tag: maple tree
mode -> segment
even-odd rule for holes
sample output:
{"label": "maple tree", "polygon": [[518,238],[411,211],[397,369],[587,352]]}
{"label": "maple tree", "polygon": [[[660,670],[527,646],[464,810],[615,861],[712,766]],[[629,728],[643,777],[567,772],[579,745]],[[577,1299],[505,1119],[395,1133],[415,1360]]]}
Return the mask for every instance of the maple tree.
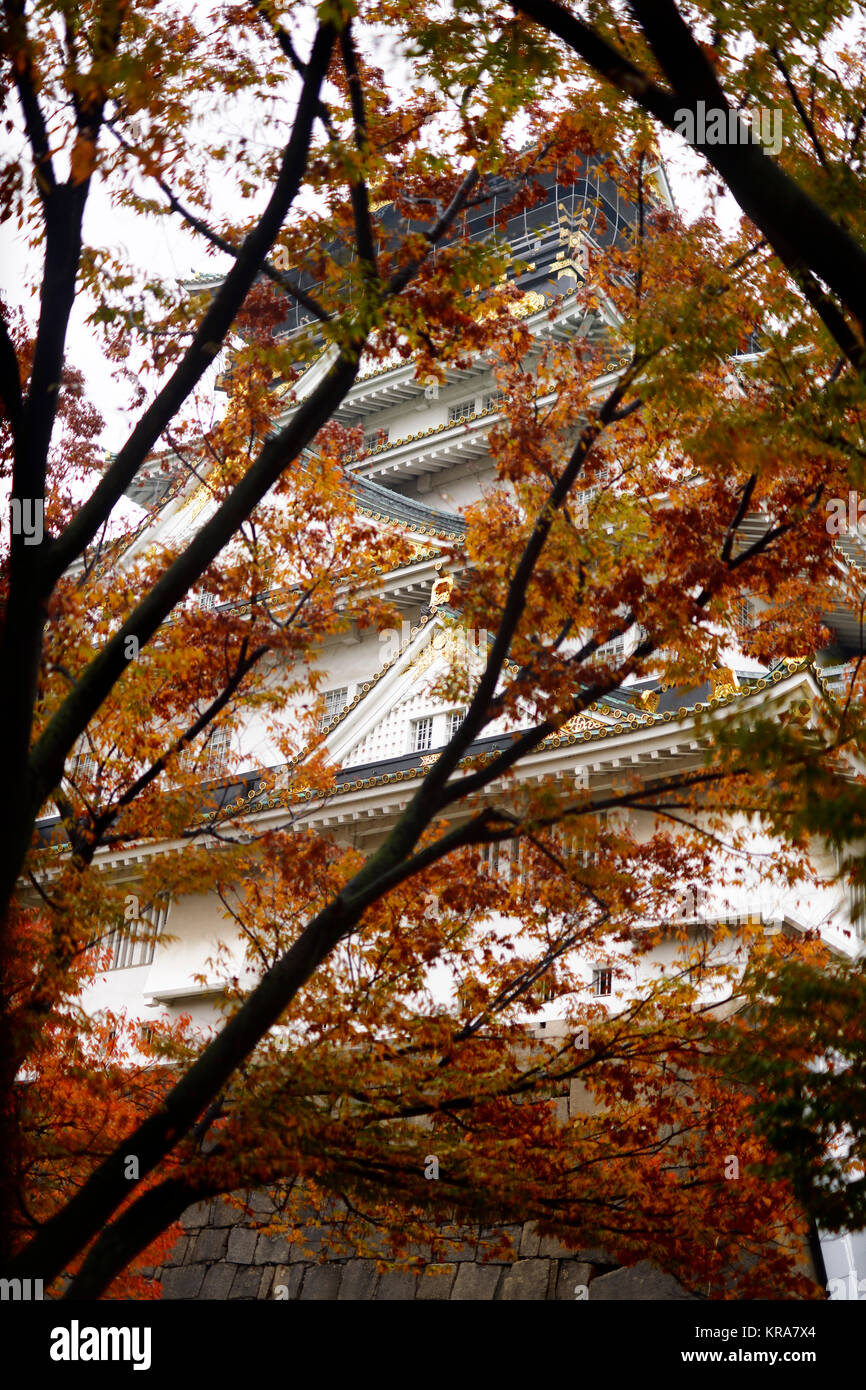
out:
{"label": "maple tree", "polygon": [[[862,84],[839,42],[836,68],[821,53],[848,6],[780,18],[760,5],[703,7],[712,45],[671,5],[594,6],[591,24],[553,3],[456,5],[444,15],[420,5],[227,5],[198,20],[169,5],[26,6],[4,4],[4,90],[19,101],[3,178],[4,218],[25,226],[42,273],[35,325],[3,317],[0,351],[4,462],[14,504],[44,507],[44,537],[4,536],[2,663],[2,1197],[8,1269],[52,1281],[75,1269],[70,1298],[141,1287],[117,1282],[133,1259],[154,1262],[183,1208],[202,1197],[289,1178],[284,1219],[291,1225],[311,1192],[341,1197],[346,1238],[361,1242],[371,1219],[390,1223],[396,1248],[441,1241],[441,1221],[522,1219],[629,1256],[651,1255],[702,1292],[815,1294],[796,1266],[828,1153],[826,1133],[785,1164],[789,1128],[815,1136],[802,1104],[816,1047],[829,1048],[790,1003],[835,976],[820,946],[744,937],[753,964],[702,965],[729,992],[725,1020],[698,1004],[692,961],[615,1017],[580,1001],[578,959],[604,958],[611,932],[639,956],[659,942],[673,885],[708,872],[707,844],[736,810],[761,815],[791,843],[777,870],[796,878],[810,834],[844,845],[862,820],[862,786],[838,760],[864,739],[857,695],[806,730],[794,719],[731,734],[706,768],[647,781],[631,774],[603,795],[517,778],[521,763],[630,675],[657,672],[670,684],[694,689],[727,649],[744,588],[766,604],[749,648],[758,659],[822,645],[822,615],[839,595],[823,501],[860,484],[863,360],[861,185]],[[381,628],[392,619],[375,577],[405,559],[407,542],[373,527],[355,508],[345,463],[360,441],[331,419],[363,364],[407,357],[424,380],[483,351],[495,356],[505,404],[490,447],[501,485],[469,510],[452,599],[466,628],[493,634],[484,662],[455,663],[439,687],[468,713],[379,846],[365,858],[303,830],[292,808],[334,787],[316,732],[319,706],[289,728],[280,713],[309,686],[321,640],[348,621]],[[143,841],[188,844],[153,858],[140,893],[219,891],[248,944],[247,974],[227,963],[227,1018],[210,1041],[164,1023],[142,1039],[124,1019],[86,1019],[77,1003],[127,897],[93,867],[100,848]],[[507,172],[510,192],[498,219],[540,197],[542,173],[568,178],[592,156],[635,207],[634,221],[591,264],[580,293],[588,313],[611,304],[618,371],[601,392],[607,352],[583,340],[551,344],[527,367],[532,342],[502,241],[468,239],[465,219]],[[702,99],[728,109],[726,93],[782,107],[791,137],[777,160],[747,143],[703,150],[750,220],[726,237],[710,215],[687,226],[652,194],[653,124]],[[210,730],[238,727],[251,707],[268,723],[289,771],[284,828],[258,835],[202,786]],[[139,217],[175,217],[229,268],[210,285],[181,289],[84,238],[84,212],[96,189]],[[138,549],[117,504],[157,445],[203,477],[210,512],[189,541]],[[130,437],[107,463],[94,455],[95,420],[65,359],[74,301],[85,300],[109,359],[135,383]],[[395,98],[364,41],[375,23],[411,52],[416,79]],[[562,1038],[529,1042],[522,1016],[542,998],[557,1000]],[[526,847],[518,877],[480,873],[482,851],[517,839]],[[494,719],[511,720],[522,732],[486,759],[468,751]],[[254,109],[257,138],[230,138],[203,113]],[[856,1060],[856,970],[833,984]],[[434,966],[460,982],[457,1018],[428,991]],[[225,345],[224,410],[207,417],[208,373]],[[49,800],[62,817],[63,854],[33,832]],[[575,1082],[593,1103],[563,1126],[555,1104]],[[625,662],[598,650],[638,622],[643,636]],[[730,359],[756,330],[768,349],[734,371]],[[645,809],[660,823],[641,838],[617,814]],[[575,492],[602,480],[586,523],[576,522]],[[432,1203],[423,1157],[434,1146],[442,1174]],[[185,602],[200,586],[220,602],[219,612]],[[307,327],[285,338],[275,332],[297,309]],[[757,540],[742,525],[758,509],[770,520]],[[230,162],[234,182],[224,210],[217,175]],[[729,1154],[743,1155],[743,1179],[725,1182]]]}

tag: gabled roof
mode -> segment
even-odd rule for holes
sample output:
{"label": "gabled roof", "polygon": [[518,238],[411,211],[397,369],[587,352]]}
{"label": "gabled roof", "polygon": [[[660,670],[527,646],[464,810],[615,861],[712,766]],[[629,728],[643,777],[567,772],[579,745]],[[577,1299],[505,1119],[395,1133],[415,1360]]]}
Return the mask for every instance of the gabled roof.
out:
{"label": "gabled roof", "polygon": [[[815,695],[824,695],[824,684],[819,671],[809,658],[782,661],[764,677],[744,679],[738,689],[725,685],[722,693],[668,710],[647,711],[631,705],[621,692],[596,704],[544,741],[533,757],[586,744],[629,741],[633,737],[643,742],[654,730],[671,723],[693,723],[697,717],[735,705],[746,705],[759,695],[762,701],[784,682],[810,685]],[[290,782],[291,766],[280,765],[263,773],[257,770],[208,787],[209,808],[205,820],[212,821],[214,800],[219,806],[216,819],[225,820],[244,812],[257,814],[319,800],[312,791],[294,792]],[[358,709],[390,672],[394,674],[394,685],[442,624],[426,614],[393,660],[363,686],[349,707],[330,724],[325,738],[334,754],[344,747],[348,752],[358,741]],[[337,767],[333,795],[350,794],[422,778],[441,749],[432,749],[430,754],[408,753],[371,763]],[[510,744],[513,734],[504,732],[480,739],[471,745],[461,765],[482,756],[492,756]],[[66,853],[68,847],[58,815],[39,822],[38,835],[44,844],[54,844],[56,854]],[[365,712],[371,721],[387,705],[388,689],[380,691],[380,700]],[[691,698],[689,692],[670,691],[671,700]],[[338,742],[332,738],[341,728],[345,732]]]}

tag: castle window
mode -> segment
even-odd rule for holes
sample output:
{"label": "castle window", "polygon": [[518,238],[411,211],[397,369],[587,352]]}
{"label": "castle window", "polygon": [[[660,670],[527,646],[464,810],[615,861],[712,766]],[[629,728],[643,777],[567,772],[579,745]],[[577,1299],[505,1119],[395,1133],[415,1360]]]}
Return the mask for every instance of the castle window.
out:
{"label": "castle window", "polygon": [[733,616],[735,629],[741,638],[747,637],[755,626],[755,611],[753,602],[749,596],[739,596],[734,605]]}
{"label": "castle window", "polygon": [[433,716],[423,718],[413,721],[412,730],[412,751],[420,752],[429,750],[432,746]]}
{"label": "castle window", "polygon": [[319,729],[320,733],[344,710],[348,702],[348,686],[331,689],[324,692],[325,709],[320,719]]}
{"label": "castle window", "polygon": [[601,663],[616,663],[625,659],[625,642],[624,635],[620,635],[599,646],[592,660]]}
{"label": "castle window", "polygon": [[112,948],[112,958],[108,968],[114,970],[149,965],[153,959],[156,941],[163,929],[168,916],[169,904],[164,902],[145,907],[137,919],[117,928],[109,934],[106,944]]}
{"label": "castle window", "polygon": [[448,410],[448,423],[452,424],[471,419],[476,413],[476,397],[472,397],[449,405]]}
{"label": "castle window", "polygon": [[612,967],[606,965],[593,968],[592,979],[592,992],[595,997],[609,996],[612,991]]}
{"label": "castle window", "polygon": [[226,764],[230,746],[230,736],[227,728],[221,727],[212,730],[206,741],[202,754],[199,769],[204,775],[216,775],[224,770]]}
{"label": "castle window", "polygon": [[482,864],[486,872],[493,874],[506,881],[516,881],[522,883],[525,877],[525,866],[521,839],[515,837],[511,837],[505,840],[491,843],[482,848]]}
{"label": "castle window", "polygon": [[467,710],[465,709],[451,711],[448,717],[448,735],[449,739],[453,737],[464,721]]}
{"label": "castle window", "polygon": [[82,782],[89,783],[96,779],[98,767],[96,758],[89,753],[81,753],[74,756],[70,764],[68,775],[71,782],[77,786]]}

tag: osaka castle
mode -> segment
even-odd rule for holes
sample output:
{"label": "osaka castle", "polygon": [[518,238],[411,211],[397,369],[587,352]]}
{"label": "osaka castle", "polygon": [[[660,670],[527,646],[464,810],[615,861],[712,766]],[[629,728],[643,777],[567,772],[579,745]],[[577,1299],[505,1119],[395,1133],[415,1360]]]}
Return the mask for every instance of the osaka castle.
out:
{"label": "osaka castle", "polygon": [[[503,392],[496,359],[483,352],[444,365],[436,381],[420,376],[410,356],[364,363],[333,418],[364,439],[344,462],[356,510],[377,534],[399,538],[406,558],[378,575],[379,596],[397,616],[388,627],[362,627],[350,618],[320,644],[312,684],[298,670],[287,721],[318,710],[318,756],[334,774],[327,795],[308,790],[296,764],[287,764],[255,704],[231,731],[215,729],[200,765],[203,783],[223,814],[252,838],[276,830],[314,832],[365,855],[376,849],[465,717],[465,703],[442,692],[446,675],[459,665],[477,681],[494,634],[466,628],[456,596],[465,566],[466,510],[504,486],[491,455],[490,433],[503,418]],[[840,592],[840,602],[823,616],[831,639],[820,653],[761,662],[748,656],[747,631],[759,605],[743,604],[743,639],[695,685],[679,686],[651,675],[630,676],[526,755],[508,784],[508,796],[541,783],[588,792],[600,802],[628,776],[651,781],[699,768],[719,732],[753,719],[806,718],[838,685],[861,643],[860,615]],[[613,931],[602,949],[572,960],[588,1003],[615,1013],[656,980],[688,966],[705,940],[717,959],[737,961],[743,934],[821,935],[833,950],[854,957],[864,949],[861,911],[830,853],[815,860],[825,877],[804,887],[772,869],[782,847],[756,828],[738,874],[728,873],[722,851],[707,850],[707,871],[679,882],[660,918],[671,926],[645,951]],[[508,219],[505,233],[514,261],[515,315],[530,336],[529,365],[551,347],[580,339],[597,352],[601,395],[623,366],[613,346],[620,321],[602,296],[590,311],[582,291],[591,261],[613,249],[638,214],[588,155],[579,177],[545,176],[545,198]],[[204,1032],[219,1024],[228,978],[254,978],[236,925],[218,892],[183,891],[141,905],[137,930],[116,929],[104,967],[87,989],[86,1010],[124,1012],[146,1026],[158,1018],[188,1019]],[[194,475],[167,452],[140,471],[126,495],[142,510],[137,530],[117,563],[131,564],[151,550],[186,544],[217,507],[200,469]],[[94,862],[136,902],[150,864],[166,847],[144,840],[100,849]],[[523,849],[517,836],[485,847],[478,871],[503,882],[520,878]],[[561,1026],[559,1003],[540,992],[527,999],[522,1019],[532,1037],[555,1037]],[[524,726],[512,715],[490,724],[466,753],[470,760],[500,752]],[[285,419],[295,412],[327,367],[327,354],[309,362],[285,395]],[[486,237],[497,205],[512,196],[505,181],[470,217],[470,236]],[[636,623],[596,652],[601,662],[627,658],[643,638]],[[443,1009],[459,1003],[460,981],[434,968],[426,985]],[[866,560],[859,538],[846,534],[837,544],[839,566],[854,574]],[[577,499],[590,523],[608,480],[596,475]],[[637,843],[653,834],[653,811],[631,809],[627,828]],[[285,340],[310,331],[309,315],[294,305],[278,331]],[[673,206],[661,164],[650,180],[656,206]],[[220,606],[201,593],[191,597],[219,619]],[[48,815],[41,826],[49,840],[60,818]],[[191,288],[204,294],[212,282],[202,277]],[[732,829],[745,834],[746,822],[732,815]],[[209,844],[220,853],[219,821]]]}

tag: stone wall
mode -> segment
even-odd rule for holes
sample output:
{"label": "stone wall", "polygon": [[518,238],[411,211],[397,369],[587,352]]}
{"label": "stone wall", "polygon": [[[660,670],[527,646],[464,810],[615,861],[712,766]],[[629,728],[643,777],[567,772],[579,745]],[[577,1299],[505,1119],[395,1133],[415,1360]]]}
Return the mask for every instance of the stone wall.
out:
{"label": "stone wall", "polygon": [[[190,1208],[182,1217],[183,1234],[157,1277],[161,1279],[163,1298],[175,1300],[243,1300],[270,1299],[391,1301],[416,1300],[597,1300],[679,1300],[693,1298],[676,1280],[646,1261],[628,1268],[608,1264],[600,1251],[569,1250],[553,1237],[539,1237],[531,1223],[503,1228],[511,1238],[514,1252],[510,1258],[492,1252],[501,1231],[482,1228],[447,1251],[447,1260],[426,1264],[418,1273],[395,1268],[381,1269],[381,1261],[344,1254],[328,1255],[323,1231],[308,1230],[303,1244],[293,1245],[284,1237],[266,1234],[234,1206],[220,1199]],[[266,1221],[270,1204],[264,1194],[252,1194],[248,1204]]]}

